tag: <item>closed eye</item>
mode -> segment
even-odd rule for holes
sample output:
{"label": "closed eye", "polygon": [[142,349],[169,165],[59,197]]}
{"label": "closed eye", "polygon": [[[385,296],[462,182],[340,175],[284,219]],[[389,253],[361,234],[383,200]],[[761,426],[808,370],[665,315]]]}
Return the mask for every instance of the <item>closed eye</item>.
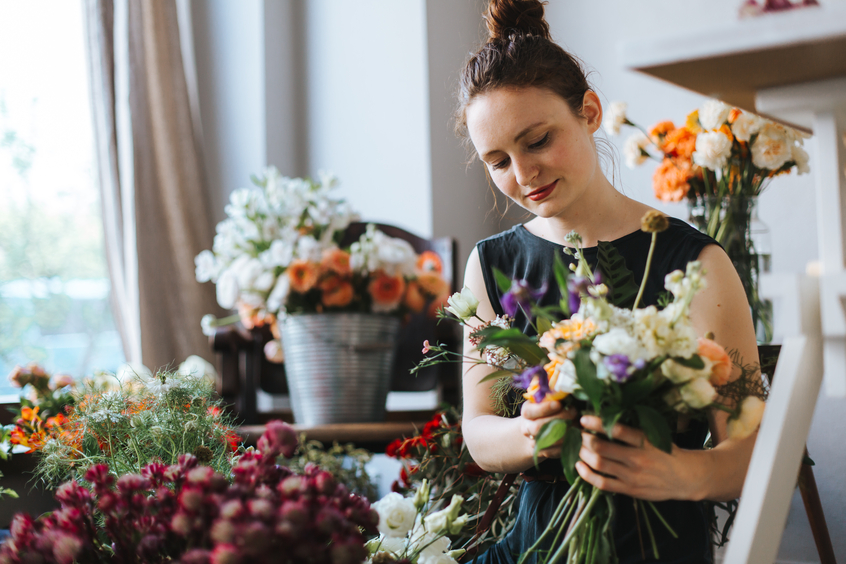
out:
{"label": "closed eye", "polygon": [[540,140],[536,142],[529,145],[529,149],[537,149],[543,147],[548,141],[550,135],[548,131]]}
{"label": "closed eye", "polygon": [[498,170],[503,168],[507,166],[509,162],[510,159],[507,157],[495,163],[491,163],[490,167],[494,170]]}

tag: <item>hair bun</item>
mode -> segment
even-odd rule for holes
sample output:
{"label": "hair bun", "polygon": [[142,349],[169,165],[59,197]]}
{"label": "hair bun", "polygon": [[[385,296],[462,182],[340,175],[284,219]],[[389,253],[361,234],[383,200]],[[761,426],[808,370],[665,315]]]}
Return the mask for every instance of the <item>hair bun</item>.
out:
{"label": "hair bun", "polygon": [[550,40],[549,26],[544,19],[544,2],[537,0],[491,0],[484,16],[489,33],[489,41],[507,38],[510,32],[518,32],[542,37]]}

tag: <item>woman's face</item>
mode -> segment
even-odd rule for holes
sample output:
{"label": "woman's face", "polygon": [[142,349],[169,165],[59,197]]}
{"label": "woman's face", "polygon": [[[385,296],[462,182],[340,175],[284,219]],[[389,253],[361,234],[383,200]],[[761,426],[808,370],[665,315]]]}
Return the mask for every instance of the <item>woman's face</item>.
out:
{"label": "woman's face", "polygon": [[479,96],[470,103],[466,111],[467,124],[471,140],[499,190],[519,205],[534,214],[546,218],[559,216],[588,193],[591,187],[602,175],[598,163],[593,134],[601,123],[602,112],[598,97],[591,91],[586,92],[583,110],[584,117],[578,117],[570,109],[566,101],[553,92],[542,88],[528,87],[524,88],[500,88]]}

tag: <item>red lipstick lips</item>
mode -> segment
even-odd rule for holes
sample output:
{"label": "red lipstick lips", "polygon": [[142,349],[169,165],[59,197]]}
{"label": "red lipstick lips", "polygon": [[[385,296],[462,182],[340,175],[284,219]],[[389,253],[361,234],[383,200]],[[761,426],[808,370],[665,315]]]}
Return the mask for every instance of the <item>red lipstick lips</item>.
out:
{"label": "red lipstick lips", "polygon": [[558,181],[553,181],[553,182],[545,186],[539,188],[533,191],[526,196],[533,201],[539,201],[545,199],[551,193],[557,182]]}

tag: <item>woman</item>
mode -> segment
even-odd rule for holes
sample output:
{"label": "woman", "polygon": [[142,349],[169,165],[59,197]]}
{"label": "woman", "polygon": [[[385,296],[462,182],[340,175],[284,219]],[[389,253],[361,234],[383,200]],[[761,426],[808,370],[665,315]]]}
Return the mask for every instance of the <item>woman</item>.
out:
{"label": "woman", "polygon": [[[587,260],[595,265],[597,241],[612,241],[639,282],[643,272],[650,237],[639,231],[641,217],[650,208],[617,192],[601,171],[594,136],[602,121],[602,106],[576,60],[551,41],[541,2],[535,0],[491,0],[486,17],[490,41],[471,57],[462,73],[457,121],[500,191],[536,217],[525,224],[479,243],[469,258],[465,276],[466,284],[480,300],[479,316],[486,320],[503,313],[491,271],[496,268],[537,288],[547,283],[554,287],[551,270],[553,256],[566,246],[565,235],[574,230],[582,236]],[[631,497],[653,501],[680,536],[674,539],[660,524],[653,527],[663,562],[711,562],[706,519],[700,500],[730,500],[739,496],[756,436],[741,440],[727,439],[725,413],[713,412],[708,421],[715,448],[701,450],[707,429],[695,422],[681,425],[670,455],[648,443],[641,431],[619,425],[612,431],[616,443],[585,432],[577,472],[587,483],[616,494],[615,543],[621,563],[643,560]],[[559,450],[554,447],[541,452],[541,469],[533,469],[534,437],[551,418],[575,418],[577,413],[563,410],[559,403],[523,404],[518,417],[503,417],[494,409],[492,382],[479,382],[489,371],[476,366],[465,371],[463,436],[475,461],[487,471],[525,473],[517,524],[506,538],[477,560],[484,563],[515,562],[537,537],[568,486],[560,477]],[[718,342],[749,360],[758,358],[754,330],[742,285],[728,257],[718,245],[679,220],[671,220],[671,229],[660,234],[643,305],[656,303],[665,275],[692,260],[702,261],[708,285],[692,302],[691,317],[698,334],[714,333]],[[585,429],[603,435],[600,419],[583,415],[579,421]],[[556,303],[560,297],[549,291],[541,303]],[[528,330],[528,320],[518,315],[515,325]],[[477,354],[468,343],[466,354]]]}

